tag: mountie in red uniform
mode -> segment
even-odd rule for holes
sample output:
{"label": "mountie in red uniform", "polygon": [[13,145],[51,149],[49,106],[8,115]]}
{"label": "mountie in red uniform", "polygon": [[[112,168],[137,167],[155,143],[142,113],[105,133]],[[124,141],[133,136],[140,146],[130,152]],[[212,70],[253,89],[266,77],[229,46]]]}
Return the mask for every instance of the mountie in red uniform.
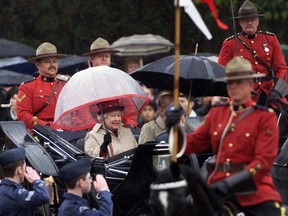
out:
{"label": "mountie in red uniform", "polygon": [[[258,105],[254,101],[250,100],[245,105],[237,109],[232,106],[232,102],[223,105],[213,106],[205,119],[203,124],[199,127],[191,134],[187,134],[187,146],[185,154],[196,153],[202,152],[211,148],[216,156],[216,167],[209,177],[208,184],[212,184],[244,169],[249,170],[257,187],[257,192],[249,195],[237,195],[236,197],[241,206],[250,206],[262,203],[270,200],[281,202],[280,196],[276,190],[269,172],[277,155],[278,147],[278,131],[276,123],[276,115],[272,109],[268,109]],[[242,166],[238,171],[235,167],[241,164]],[[241,118],[242,114],[246,116]],[[242,119],[237,121],[238,118]]]}
{"label": "mountie in red uniform", "polygon": [[[17,105],[17,114],[18,120],[23,121],[28,129],[33,129],[35,124],[41,124],[43,125],[52,124],[54,120],[54,114],[57,101],[60,93],[63,87],[66,83],[65,81],[54,78],[50,78],[40,75],[37,78],[31,81],[24,83],[20,85],[18,93]],[[53,94],[54,90],[56,92]],[[51,97],[51,99],[48,98]],[[47,103],[47,105],[44,104]]]}
{"label": "mountie in red uniform", "polygon": [[[254,35],[248,35],[244,32],[237,34],[251,49],[255,51],[257,55],[261,58],[263,62],[267,64],[269,67],[274,69],[275,74],[275,78],[285,78],[288,71],[283,53],[278,40],[275,34],[268,32],[257,31]],[[254,88],[258,95],[258,97],[253,98],[257,102],[260,95],[262,89],[268,95],[273,88],[274,84],[271,76],[264,66],[259,63],[251,54],[248,50],[235,36],[231,36],[223,42],[218,61],[218,63],[224,66],[234,57],[238,55],[250,61],[252,65],[253,69],[256,73],[262,73],[267,74],[267,77],[261,78],[257,78],[254,84]],[[236,44],[237,42],[239,53],[237,53]]]}

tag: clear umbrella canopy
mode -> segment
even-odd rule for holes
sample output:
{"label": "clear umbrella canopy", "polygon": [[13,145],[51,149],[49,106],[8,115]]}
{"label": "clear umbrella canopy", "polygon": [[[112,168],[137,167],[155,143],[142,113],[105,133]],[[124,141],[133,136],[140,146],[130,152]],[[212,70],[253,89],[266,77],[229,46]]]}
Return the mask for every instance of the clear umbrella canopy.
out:
{"label": "clear umbrella canopy", "polygon": [[100,106],[97,105],[101,102],[118,99],[119,101],[119,105],[124,106],[123,117],[131,116],[136,114],[150,102],[150,100],[140,85],[131,77],[126,73],[120,70],[106,66],[98,66],[96,67],[92,67],[78,72],[69,80],[60,93],[56,107],[54,127],[72,131],[77,130],[90,129],[98,122],[98,115],[101,114]]}

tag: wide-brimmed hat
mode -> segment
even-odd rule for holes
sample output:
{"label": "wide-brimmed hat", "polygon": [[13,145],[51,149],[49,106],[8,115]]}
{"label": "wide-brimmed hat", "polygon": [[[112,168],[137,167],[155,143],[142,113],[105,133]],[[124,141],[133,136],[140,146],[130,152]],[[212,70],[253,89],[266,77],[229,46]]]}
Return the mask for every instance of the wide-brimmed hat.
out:
{"label": "wide-brimmed hat", "polygon": [[99,108],[99,112],[97,114],[99,115],[118,110],[122,111],[124,110],[124,106],[122,106],[119,104],[119,100],[117,99],[115,100],[111,100],[98,103],[97,105]]}
{"label": "wide-brimmed hat", "polygon": [[239,56],[237,56],[235,57],[227,63],[225,70],[226,72],[226,77],[222,78],[216,79],[216,81],[219,81],[228,80],[226,81],[233,80],[251,79],[254,78],[264,77],[267,75],[265,74],[259,73],[255,73],[255,72],[252,68],[251,62],[246,59]]}
{"label": "wide-brimmed hat", "polygon": [[100,37],[98,38],[91,44],[90,48],[90,52],[84,54],[81,56],[86,56],[97,53],[105,52],[109,52],[114,54],[115,53],[120,52],[120,51],[112,49],[110,46],[109,42],[106,40]]}
{"label": "wide-brimmed hat", "polygon": [[235,17],[235,19],[239,19],[253,17],[257,17],[264,16],[264,14],[259,14],[258,10],[257,9],[253,3],[248,0],[246,0],[241,6],[239,10],[239,12],[237,17]]}
{"label": "wide-brimmed hat", "polygon": [[43,42],[36,50],[36,56],[29,59],[27,61],[34,62],[40,59],[50,57],[55,57],[61,59],[67,57],[67,55],[65,54],[59,54],[58,55],[56,46],[48,42]]}

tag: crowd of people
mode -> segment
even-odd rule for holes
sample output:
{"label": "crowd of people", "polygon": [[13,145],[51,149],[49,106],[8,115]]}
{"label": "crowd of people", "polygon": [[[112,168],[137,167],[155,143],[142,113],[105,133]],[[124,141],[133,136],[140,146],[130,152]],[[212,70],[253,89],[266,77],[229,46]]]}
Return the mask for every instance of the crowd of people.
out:
{"label": "crowd of people", "polygon": [[[243,213],[248,216],[269,215],[285,215],[281,202],[281,198],[274,185],[269,172],[277,155],[279,135],[277,125],[276,113],[271,108],[276,108],[270,101],[277,99],[285,103],[286,99],[276,87],[279,80],[286,80],[288,69],[276,35],[269,32],[262,32],[259,28],[259,17],[262,16],[252,2],[246,0],[241,6],[237,17],[242,31],[224,40],[220,51],[218,63],[225,67],[226,75],[222,80],[227,82],[228,97],[207,97],[200,99],[181,93],[178,98],[179,102],[178,109],[173,107],[174,94],[170,91],[164,90],[149,89],[140,83],[151,99],[150,103],[144,107],[138,115],[121,118],[126,107],[119,104],[119,100],[110,100],[97,104],[101,112],[97,113],[99,122],[87,132],[83,148],[87,156],[108,158],[135,148],[140,144],[144,144],[148,142],[168,142],[168,132],[171,127],[177,124],[185,128],[187,143],[185,154],[199,153],[210,149],[216,158],[212,171],[209,175],[208,182],[215,194],[221,199],[234,191],[231,185],[231,176],[239,175],[239,184],[245,179],[249,179],[257,186],[257,191],[247,195],[235,195],[232,200]],[[58,70],[58,60],[67,56],[58,52],[56,46],[48,42],[44,42],[37,48],[35,57],[28,59],[35,64],[40,74],[36,78],[13,88],[5,86],[1,87],[1,121],[12,120],[23,121],[30,133],[36,124],[47,125],[53,127],[54,115],[57,100],[62,89],[68,80],[61,76],[57,76]],[[2,179],[0,183],[0,215],[25,215],[34,208],[49,202],[49,194],[45,185],[36,171],[25,164],[25,150],[20,148],[6,150],[0,154],[0,165]],[[113,204],[110,191],[105,178],[98,174],[93,180],[90,173],[91,159],[84,158],[67,164],[60,169],[59,176],[65,183],[67,190],[58,215],[112,215]],[[108,41],[99,37],[91,44],[89,52],[82,54],[89,57],[89,63],[92,68],[103,65],[111,66],[111,55],[119,52],[111,48]],[[91,184],[98,193],[99,209],[91,209],[82,197],[91,190]],[[127,74],[141,66],[138,59],[133,57],[124,64]],[[205,117],[201,125],[192,128],[188,123],[188,118]],[[34,186],[32,191],[26,190],[21,184],[25,179]],[[134,128],[138,128],[139,138],[132,133]]]}

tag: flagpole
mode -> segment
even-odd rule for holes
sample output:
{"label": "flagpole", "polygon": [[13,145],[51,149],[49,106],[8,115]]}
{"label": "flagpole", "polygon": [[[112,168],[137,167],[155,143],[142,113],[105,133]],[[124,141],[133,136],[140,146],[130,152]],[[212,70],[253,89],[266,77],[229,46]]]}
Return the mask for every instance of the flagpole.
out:
{"label": "flagpole", "polygon": [[230,0],[231,6],[232,21],[233,23],[234,35],[236,43],[235,42],[236,50],[236,54],[239,55],[239,49],[238,40],[236,39],[237,35],[236,29],[235,18],[233,4],[233,0]]}
{"label": "flagpole", "polygon": [[[179,70],[180,64],[179,66],[180,46],[180,23],[181,13],[180,9],[179,0],[175,0],[177,1],[175,11],[175,62],[174,81],[174,92],[173,90],[174,98],[174,107],[177,108],[178,108],[179,85]],[[173,125],[174,129],[173,149],[172,160],[173,162],[177,162],[178,140],[178,127],[177,125]]]}

